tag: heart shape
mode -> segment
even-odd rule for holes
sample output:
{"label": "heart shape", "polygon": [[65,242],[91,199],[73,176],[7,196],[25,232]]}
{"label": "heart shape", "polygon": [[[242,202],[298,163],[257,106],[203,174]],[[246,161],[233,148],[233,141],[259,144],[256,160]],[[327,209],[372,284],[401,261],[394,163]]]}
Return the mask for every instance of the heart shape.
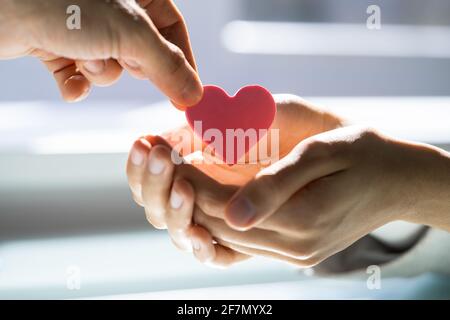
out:
{"label": "heart shape", "polygon": [[189,124],[196,135],[201,138],[203,142],[214,150],[214,154],[224,162],[230,165],[236,164],[246,153],[266,135],[275,118],[276,110],[276,105],[272,95],[267,89],[257,85],[252,85],[241,88],[234,97],[230,97],[222,88],[215,86],[205,86],[203,98],[197,105],[190,107],[186,110],[186,117]]}

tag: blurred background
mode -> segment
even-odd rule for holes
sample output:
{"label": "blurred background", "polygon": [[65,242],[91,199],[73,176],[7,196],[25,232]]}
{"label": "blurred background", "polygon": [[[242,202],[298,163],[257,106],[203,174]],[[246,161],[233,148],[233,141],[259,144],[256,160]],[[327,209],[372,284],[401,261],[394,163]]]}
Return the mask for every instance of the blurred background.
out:
{"label": "blurred background", "polygon": [[[88,297],[218,286],[299,280],[307,276],[298,270],[278,263],[253,261],[226,272],[208,269],[172,248],[164,232],[152,230],[141,211],[132,201],[126,183],[125,171],[126,153],[135,138],[145,133],[159,133],[184,122],[183,114],[171,108],[164,97],[148,82],[135,80],[125,74],[117,84],[109,88],[94,88],[86,102],[70,105],[62,102],[52,77],[38,61],[29,57],[12,61],[0,61],[0,298],[55,298]],[[224,87],[231,94],[244,85],[258,83],[275,93],[291,93],[308,97],[353,119],[375,125],[398,136],[430,143],[449,149],[450,139],[450,84],[450,1],[446,0],[244,0],[211,1],[176,1],[188,24],[202,82]],[[381,30],[371,30],[366,26],[368,5],[378,5],[381,10]]]}

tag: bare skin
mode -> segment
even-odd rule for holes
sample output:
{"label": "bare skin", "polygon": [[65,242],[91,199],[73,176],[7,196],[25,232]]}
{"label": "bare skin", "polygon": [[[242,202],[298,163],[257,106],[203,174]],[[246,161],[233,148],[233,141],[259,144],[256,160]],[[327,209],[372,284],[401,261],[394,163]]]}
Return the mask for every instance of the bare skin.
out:
{"label": "bare skin", "polygon": [[[273,127],[280,129],[280,161],[268,166],[261,163],[239,166],[172,164],[170,147],[174,145],[170,134],[165,138],[147,136],[136,142],[130,155],[127,171],[134,199],[145,208],[148,220],[157,228],[167,228],[174,243],[183,250],[194,250],[195,256],[203,262],[220,266],[230,265],[253,256],[266,256],[302,266],[311,266],[344,249],[369,232],[391,221],[404,220],[450,230],[450,154],[432,146],[393,139],[370,129],[357,127],[343,127],[343,120],[294,97],[281,96],[277,98],[279,112]],[[0,58],[9,59],[29,55],[40,58],[54,76],[63,97],[66,101],[79,101],[88,95],[91,85],[106,86],[116,82],[123,69],[139,79],[149,79],[181,109],[200,101],[202,91],[185,24],[180,13],[171,0],[140,0],[136,6],[132,1],[74,0],[0,0]],[[82,29],[76,31],[66,28],[67,8],[71,5],[80,6],[82,13]]]}
{"label": "bare skin", "polygon": [[[391,221],[402,220],[450,230],[450,154],[432,146],[397,140],[383,135],[371,129],[354,126],[340,128],[337,124],[337,129],[321,127],[324,132],[313,136],[302,136],[280,160],[268,167],[261,168],[245,185],[221,183],[190,164],[173,165],[170,156],[170,145],[160,138],[149,137],[136,143],[130,155],[128,174],[134,195],[146,209],[149,220],[163,221],[174,243],[181,249],[188,250],[192,248],[196,257],[202,262],[217,266],[227,266],[253,256],[265,256],[304,267],[313,266],[350,245],[375,229]],[[290,104],[290,108],[312,111],[300,99],[297,104]],[[142,153],[142,164],[138,167],[132,162],[137,150]],[[151,167],[157,158],[162,171],[156,174],[147,169]],[[317,111],[315,124],[319,125],[321,112]],[[289,117],[293,124],[302,120]],[[280,109],[283,104],[279,101],[279,114],[284,114]],[[293,127],[285,127],[289,133]]]}
{"label": "bare skin", "polygon": [[[39,58],[54,76],[63,98],[67,101],[72,102],[81,100],[87,96],[92,85],[109,86],[116,82],[124,69],[137,78],[150,80],[180,108],[196,104],[201,98],[203,90],[198,76],[186,26],[182,16],[171,0],[140,0],[136,4],[131,1],[119,0],[110,1],[98,0],[60,0],[56,1],[42,0],[0,0],[0,59],[10,59],[30,55]],[[66,26],[67,8],[72,5],[77,5],[81,11],[81,30],[71,30]]]}

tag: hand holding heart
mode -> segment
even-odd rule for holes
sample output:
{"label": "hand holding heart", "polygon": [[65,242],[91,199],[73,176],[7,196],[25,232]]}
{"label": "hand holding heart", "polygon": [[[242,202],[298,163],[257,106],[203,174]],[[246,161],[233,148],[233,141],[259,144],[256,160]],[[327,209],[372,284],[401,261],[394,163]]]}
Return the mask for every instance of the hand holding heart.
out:
{"label": "hand holding heart", "polygon": [[[279,161],[259,171],[256,176],[242,187],[220,183],[189,164],[174,165],[171,160],[170,147],[162,138],[150,137],[136,142],[128,163],[128,174],[135,199],[145,207],[149,221],[157,226],[167,226],[171,238],[178,247],[185,250],[194,249],[195,256],[203,262],[215,265],[226,266],[255,255],[274,258],[301,266],[312,266],[347,247],[376,228],[394,220],[403,220],[438,225],[438,221],[418,211],[428,198],[418,187],[422,185],[425,190],[437,190],[432,184],[423,186],[424,181],[441,181],[440,170],[433,171],[429,168],[444,167],[449,156],[432,147],[391,139],[369,129],[358,127],[346,127],[324,132],[300,141]],[[135,150],[148,154],[145,164],[137,165],[133,159]],[[284,112],[284,107],[302,110],[306,106],[299,101],[298,105],[278,105],[278,116]],[[156,171],[152,163],[155,158],[163,164],[164,170]]]}
{"label": "hand holding heart", "polygon": [[[281,158],[288,154],[297,143],[310,136],[342,126],[342,120],[338,117],[322,110],[302,99],[292,95],[275,95],[273,98],[275,102],[276,112],[271,111],[270,107],[267,109],[268,113],[275,116],[268,131],[269,136],[276,131],[278,135],[278,142],[279,142],[277,158]],[[258,158],[258,161],[244,164],[240,163],[231,166],[214,161],[210,163],[199,161],[192,164],[209,176],[222,183],[227,184],[242,185],[250,180],[263,168],[267,166],[271,159],[265,158]],[[193,133],[189,128],[183,127],[164,134],[163,138],[173,147],[181,145],[179,137],[184,137],[189,144],[183,150],[189,150],[190,152],[197,153],[204,150],[205,146],[199,139],[199,135]],[[191,154],[183,152],[183,156],[190,158]],[[268,141],[274,140],[270,137],[266,137]],[[205,94],[210,90],[205,89]],[[232,109],[232,115],[236,115]],[[253,113],[259,113],[256,109]],[[186,138],[186,134],[191,135]],[[235,118],[239,118],[238,114]]]}
{"label": "hand holding heart", "polygon": [[[191,221],[190,217],[192,213],[188,211],[189,218],[183,219],[181,213],[171,216],[168,210],[168,201],[171,191],[174,168],[172,161],[166,159],[168,150],[163,148],[158,144],[167,143],[170,147],[179,144],[179,140],[172,140],[171,137],[177,137],[180,130],[186,132],[186,128],[180,128],[164,135],[164,142],[161,138],[149,137],[136,141],[130,154],[127,170],[130,185],[135,201],[145,207],[147,219],[157,228],[169,228],[172,238],[179,247],[190,248],[191,244],[186,232]],[[279,158],[284,157],[301,141],[318,133],[334,129],[342,125],[342,120],[337,117],[318,108],[297,97],[290,95],[274,95],[277,108],[276,116],[270,129],[279,129]],[[265,166],[261,163],[228,165],[215,163],[213,164],[199,163],[192,166],[206,174],[201,177],[207,177],[211,180],[223,184],[242,185],[249,181]],[[152,160],[158,159],[163,161],[165,169],[159,174],[152,174],[150,169]],[[186,139],[192,141],[196,138],[192,134],[192,139]],[[197,151],[193,147],[198,144],[193,143],[192,150]],[[203,235],[207,237],[206,231]]]}

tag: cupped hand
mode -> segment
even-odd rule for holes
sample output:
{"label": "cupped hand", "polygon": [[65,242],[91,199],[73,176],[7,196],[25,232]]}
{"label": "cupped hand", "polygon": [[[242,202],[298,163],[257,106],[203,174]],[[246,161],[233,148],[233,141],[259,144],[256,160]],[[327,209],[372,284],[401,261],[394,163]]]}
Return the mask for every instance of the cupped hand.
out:
{"label": "cupped hand", "polygon": [[[214,238],[225,240],[228,247],[244,253],[253,254],[253,250],[264,250],[276,255],[282,255],[284,260],[304,266],[313,266],[334,254],[346,248],[356,241],[384,224],[397,220],[412,221],[448,229],[449,223],[442,222],[449,217],[444,212],[449,209],[448,194],[445,187],[449,181],[449,155],[442,150],[428,145],[394,139],[368,128],[353,126],[330,131],[311,137],[301,142],[283,159],[258,173],[254,179],[238,190],[227,204],[224,211],[194,213],[195,221],[208,228]],[[196,199],[201,199],[197,190]]]}
{"label": "cupped hand", "polygon": [[[211,235],[205,229],[192,224],[192,212],[194,191],[186,181],[180,180],[173,181],[176,170],[185,170],[192,173],[192,179],[196,177],[205,181],[205,186],[215,183],[221,186],[230,185],[239,186],[249,181],[263,168],[267,165],[266,159],[258,159],[262,161],[253,164],[229,166],[227,165],[201,162],[194,165],[187,165],[175,166],[170,156],[174,154],[169,150],[175,145],[180,145],[178,137],[188,135],[186,140],[189,145],[183,150],[200,151],[195,149],[193,133],[186,128],[182,128],[164,135],[164,138],[148,136],[136,141],[130,153],[127,168],[127,173],[130,187],[135,201],[145,208],[147,218],[152,225],[160,229],[168,228],[172,239],[179,248],[186,250],[191,250],[191,239],[198,239],[197,243],[212,243]],[[304,139],[315,134],[342,126],[343,121],[338,117],[322,110],[297,97],[290,95],[276,95],[277,114],[271,129],[279,129],[280,153],[279,157],[285,156],[297,144]],[[248,256],[239,253],[224,246],[217,245],[205,247],[207,254],[202,250],[200,256],[208,257],[218,250],[217,259],[213,259],[215,264],[222,265],[241,260]],[[171,214],[174,202],[181,201],[178,196],[171,197],[170,194],[177,195],[187,195],[189,199],[185,199],[182,205],[175,214]],[[228,193],[221,192],[224,200],[229,198],[237,188],[229,186]],[[209,199],[215,199],[215,195],[210,193]],[[185,152],[186,158],[191,155]]]}
{"label": "cupped hand", "polygon": [[[433,215],[449,207],[448,197],[442,194],[442,188],[449,180],[449,154],[431,146],[392,139],[370,129],[354,126],[329,131],[303,140],[281,160],[259,172],[255,178],[242,187],[221,184],[188,164],[174,166],[170,159],[170,148],[153,141],[157,146],[150,153],[150,158],[156,155],[168,166],[170,172],[164,180],[168,186],[166,196],[158,199],[167,202],[161,205],[172,237],[182,230],[190,237],[195,255],[200,261],[215,265],[229,265],[251,256],[262,256],[280,260],[304,267],[314,266],[328,257],[342,250],[380,226],[395,220],[413,221],[437,226],[446,224],[441,222],[449,215]],[[153,191],[151,185],[144,182],[143,187]],[[169,188],[171,175],[174,182]]]}
{"label": "cupped hand", "polygon": [[[277,106],[277,112],[273,123],[268,132],[268,136],[262,140],[269,142],[269,145],[265,146],[268,152],[258,154],[257,161],[243,164],[237,164],[232,166],[215,161],[203,161],[211,155],[203,153],[205,146],[198,142],[198,138],[194,136],[191,130],[188,126],[169,132],[161,136],[173,147],[177,147],[175,151],[180,151],[195,166],[200,170],[209,176],[222,183],[228,184],[241,185],[249,181],[264,167],[288,154],[294,146],[304,139],[313,135],[343,126],[344,120],[337,116],[322,109],[295,95],[282,94],[273,95]],[[270,142],[277,142],[279,147],[272,150],[278,150],[278,154],[271,154],[271,149]],[[275,131],[279,138],[276,139]]]}
{"label": "cupped hand", "polygon": [[[0,58],[13,58],[28,55],[39,57],[54,76],[63,97],[66,101],[77,101],[86,97],[92,84],[103,86],[111,85],[118,80],[123,68],[138,79],[149,79],[180,108],[197,103],[201,98],[203,90],[198,76],[186,26],[182,17],[172,0],[141,0],[137,1],[117,0],[108,1],[100,0],[60,0],[56,1],[38,0],[2,0],[0,14]],[[80,9],[79,29],[67,26],[67,21],[76,11],[68,10],[75,7]]]}

